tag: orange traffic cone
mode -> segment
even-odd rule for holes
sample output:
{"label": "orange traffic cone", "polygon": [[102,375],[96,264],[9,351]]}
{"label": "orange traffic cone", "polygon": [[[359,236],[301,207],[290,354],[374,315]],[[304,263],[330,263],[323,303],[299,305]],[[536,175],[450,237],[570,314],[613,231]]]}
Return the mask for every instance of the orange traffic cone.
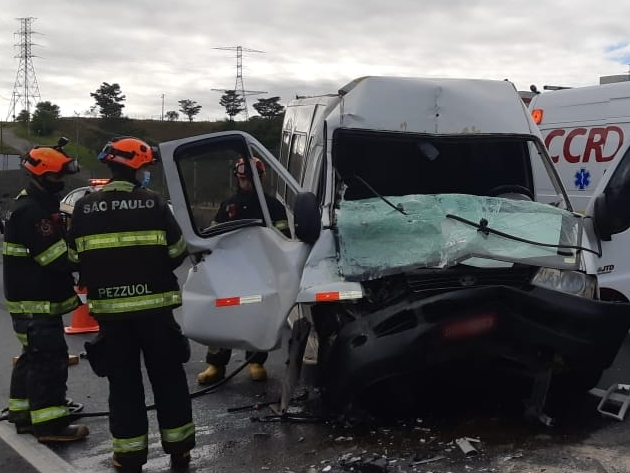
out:
{"label": "orange traffic cone", "polygon": [[81,333],[96,332],[100,329],[97,322],[89,313],[87,302],[87,289],[84,287],[77,287],[76,291],[83,304],[74,310],[72,317],[71,324],[69,327],[65,327],[65,333],[72,334]]}

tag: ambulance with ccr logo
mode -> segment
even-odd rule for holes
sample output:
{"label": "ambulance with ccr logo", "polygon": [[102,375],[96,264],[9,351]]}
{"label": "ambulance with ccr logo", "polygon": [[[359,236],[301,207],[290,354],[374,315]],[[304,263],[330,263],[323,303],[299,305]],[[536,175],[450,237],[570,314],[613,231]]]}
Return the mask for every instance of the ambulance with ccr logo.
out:
{"label": "ambulance with ccr logo", "polygon": [[630,82],[619,82],[608,84],[558,90],[539,94],[533,97],[529,105],[534,121],[539,127],[546,145],[575,210],[583,213],[595,191],[610,167],[627,153],[630,142]]}
{"label": "ambulance with ccr logo", "polygon": [[[560,90],[539,94],[532,99],[529,106],[533,119],[538,125],[551,159],[554,163],[574,209],[593,219],[601,242],[602,255],[598,262],[597,272],[601,299],[616,301],[630,301],[630,282],[627,250],[630,246],[630,221],[627,217],[630,200],[630,188],[623,183],[630,174],[630,81],[607,84]],[[597,212],[607,206],[609,211]]]}

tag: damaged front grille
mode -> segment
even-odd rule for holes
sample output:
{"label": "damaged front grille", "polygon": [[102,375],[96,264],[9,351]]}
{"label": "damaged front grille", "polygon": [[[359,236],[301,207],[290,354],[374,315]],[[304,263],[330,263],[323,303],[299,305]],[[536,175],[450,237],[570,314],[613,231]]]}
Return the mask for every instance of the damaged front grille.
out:
{"label": "damaged front grille", "polygon": [[411,292],[424,297],[450,291],[470,288],[502,285],[517,288],[524,288],[528,286],[537,268],[527,267],[493,268],[479,268],[467,266],[458,266],[453,268],[434,270],[425,270],[406,274],[407,284]]}

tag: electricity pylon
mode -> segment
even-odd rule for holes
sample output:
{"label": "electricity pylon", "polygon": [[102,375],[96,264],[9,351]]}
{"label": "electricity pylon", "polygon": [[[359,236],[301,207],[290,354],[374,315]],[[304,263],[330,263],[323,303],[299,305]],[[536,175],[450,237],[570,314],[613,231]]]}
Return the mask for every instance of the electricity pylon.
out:
{"label": "electricity pylon", "polygon": [[[243,100],[244,112],[246,121],[249,117],[246,96],[251,95],[265,94],[265,91],[249,91],[245,90],[243,81],[242,70],[242,55],[243,51],[248,52],[265,53],[262,51],[246,48],[239,46],[233,47],[218,47],[212,49],[223,50],[229,50],[237,52],[236,58],[237,60],[236,66],[237,70],[234,90],[241,96]],[[225,92],[225,89],[212,89],[210,90]]]}
{"label": "electricity pylon", "polygon": [[7,122],[11,117],[15,121],[16,113],[16,106],[20,100],[23,105],[22,110],[26,110],[30,121],[30,116],[31,104],[37,104],[41,99],[32,59],[33,58],[31,36],[33,32],[31,28],[31,23],[36,18],[30,17],[18,18],[21,24],[20,30],[14,34],[19,34],[20,38],[20,42],[14,46],[19,46],[19,54],[15,57],[20,59],[10,106],[7,118]]}

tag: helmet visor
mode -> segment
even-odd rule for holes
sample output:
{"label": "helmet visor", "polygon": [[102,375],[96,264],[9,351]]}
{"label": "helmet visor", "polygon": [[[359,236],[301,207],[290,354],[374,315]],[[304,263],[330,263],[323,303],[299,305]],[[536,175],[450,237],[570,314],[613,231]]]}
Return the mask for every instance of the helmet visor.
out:
{"label": "helmet visor", "polygon": [[61,171],[64,174],[75,174],[79,172],[80,168],[77,160],[75,159],[71,159],[71,160],[64,164]]}

